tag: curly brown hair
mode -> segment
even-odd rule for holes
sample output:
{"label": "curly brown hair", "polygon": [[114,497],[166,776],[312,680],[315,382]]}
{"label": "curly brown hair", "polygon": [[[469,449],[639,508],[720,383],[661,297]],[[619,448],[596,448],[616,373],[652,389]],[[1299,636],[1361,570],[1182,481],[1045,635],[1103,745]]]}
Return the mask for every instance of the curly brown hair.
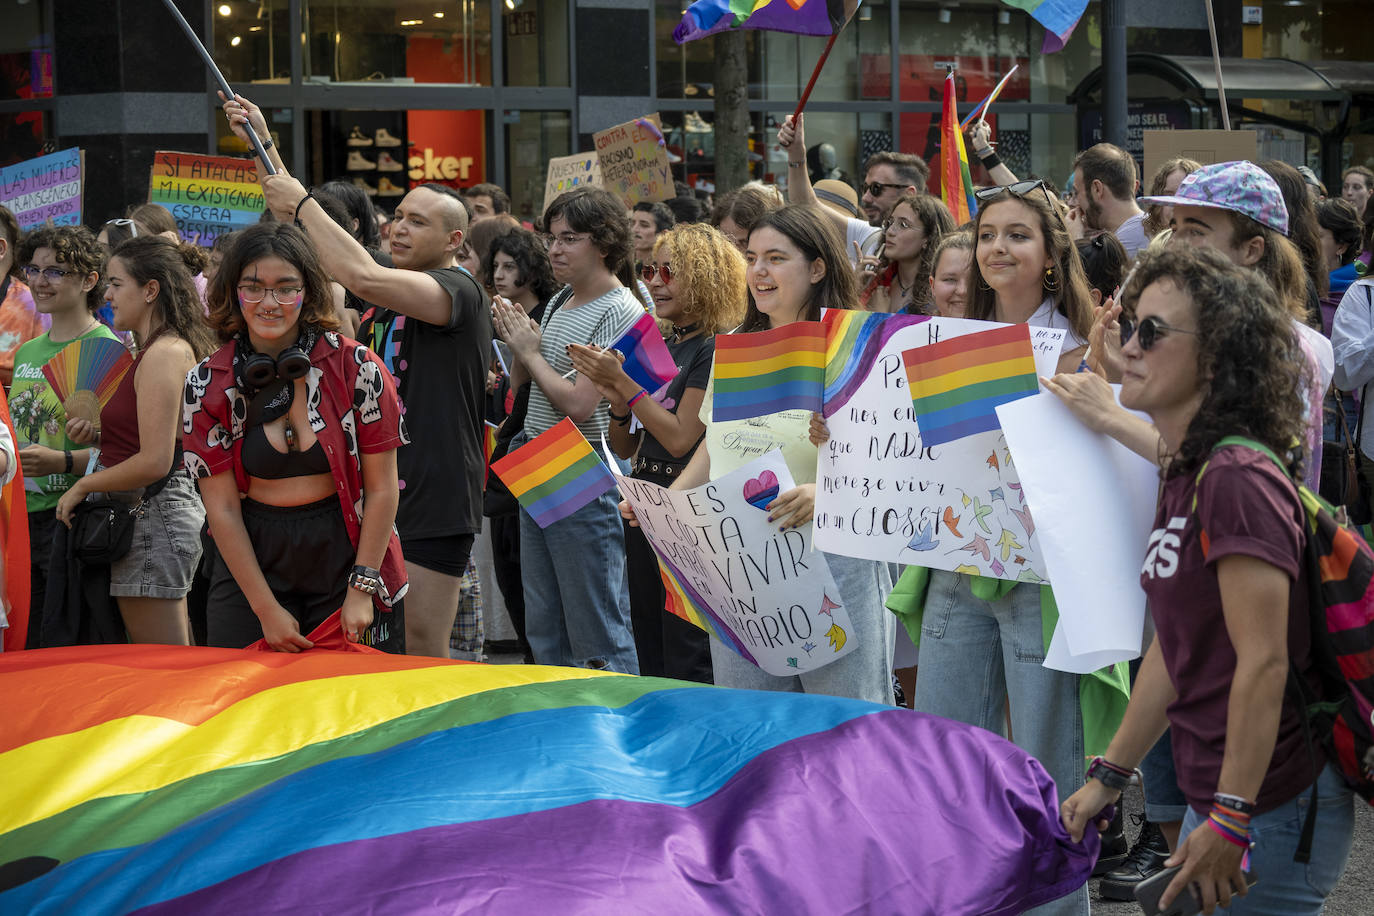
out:
{"label": "curly brown hair", "polygon": [[[1152,177],[1149,189],[1149,196],[1164,196],[1169,175],[1176,171],[1183,171],[1185,176],[1201,168],[1202,164],[1193,159],[1185,157],[1177,157],[1166,160],[1157,167]],[[1146,214],[1142,226],[1147,235],[1152,238],[1168,227],[1162,220],[1163,205],[1151,204],[1146,207]]]}
{"label": "curly brown hair", "polygon": [[202,305],[192,277],[205,266],[205,255],[199,248],[188,243],[175,243],[160,235],[133,237],[121,243],[111,255],[111,262],[117,260],[140,287],[152,281],[158,282],[158,293],[153,302],[155,319],[148,340],[139,342],[140,348],[145,350],[158,337],[169,332],[190,344],[197,359],[202,359],[215,349],[215,340],[205,321]]}
{"label": "curly brown hair", "polygon": [[241,231],[225,254],[213,284],[207,290],[209,312],[208,323],[223,342],[228,342],[246,326],[236,291],[245,268],[260,259],[274,256],[282,259],[300,271],[304,288],[300,321],[323,330],[336,330],[339,326],[329,281],[321,266],[313,245],[305,234],[289,223],[257,223]]}
{"label": "curly brown hair", "polygon": [[1305,430],[1303,392],[1308,391],[1309,371],[1298,342],[1292,316],[1268,282],[1256,271],[1234,265],[1224,254],[1211,249],[1172,245],[1141,253],[1122,297],[1123,316],[1134,318],[1141,293],[1155,282],[1169,281],[1186,294],[1193,304],[1197,330],[1197,371],[1203,398],[1176,453],[1164,472],[1165,478],[1197,473],[1221,438],[1234,435],[1255,439],[1280,455],[1294,455],[1290,465],[1295,474],[1302,474],[1301,442]]}
{"label": "curly brown hair", "polygon": [[603,189],[587,187],[565,192],[552,201],[543,216],[545,231],[549,231],[554,219],[563,218],[573,233],[590,233],[592,245],[600,251],[607,271],[615,273],[632,260],[632,239],[625,204],[618,197]]}
{"label": "curly brown hair", "polygon": [[655,260],[666,259],[671,265],[680,299],[684,299],[684,318],[692,322],[700,322],[707,335],[730,330],[743,320],[747,298],[744,258],[728,237],[717,229],[702,223],[680,225],[659,235],[652,250]]}
{"label": "curly brown hair", "polygon": [[[885,215],[885,219],[891,221],[898,206],[904,205],[910,208],[920,224],[925,235],[925,241],[917,256],[917,273],[912,285],[913,304],[925,311],[930,301],[930,286],[929,279],[935,265],[937,248],[942,237],[955,230],[954,220],[947,207],[940,198],[926,194],[904,194],[895,201]],[[884,256],[880,269],[860,293],[860,302],[866,305],[891,263]]]}
{"label": "curly brown hair", "polygon": [[42,247],[52,249],[56,261],[67,266],[84,277],[96,273],[97,281],[87,293],[86,307],[92,315],[99,309],[103,301],[104,285],[105,252],[90,229],[84,226],[41,226],[29,232],[20,245],[17,263],[30,264],[35,252]]}

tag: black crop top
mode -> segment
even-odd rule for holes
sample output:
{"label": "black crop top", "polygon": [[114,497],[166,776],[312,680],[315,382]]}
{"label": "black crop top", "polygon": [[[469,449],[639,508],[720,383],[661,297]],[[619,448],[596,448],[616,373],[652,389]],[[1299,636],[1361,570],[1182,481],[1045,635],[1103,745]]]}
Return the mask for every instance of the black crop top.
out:
{"label": "black crop top", "polygon": [[244,433],[241,449],[241,458],[244,471],[250,476],[262,479],[282,479],[332,473],[327,456],[319,440],[307,450],[283,453],[277,450],[267,439],[264,428],[260,425],[249,427]]}

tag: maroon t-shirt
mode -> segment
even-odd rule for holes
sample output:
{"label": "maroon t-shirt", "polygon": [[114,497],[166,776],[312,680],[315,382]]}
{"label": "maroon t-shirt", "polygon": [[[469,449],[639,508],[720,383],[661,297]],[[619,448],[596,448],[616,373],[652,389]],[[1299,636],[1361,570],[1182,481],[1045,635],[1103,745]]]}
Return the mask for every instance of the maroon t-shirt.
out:
{"label": "maroon t-shirt", "polygon": [[[1196,474],[1178,475],[1165,484],[1140,579],[1149,600],[1165,665],[1178,697],[1167,709],[1179,784],[1192,807],[1207,810],[1216,791],[1225,748],[1229,694],[1237,662],[1227,630],[1214,563],[1229,555],[1253,556],[1286,572],[1290,579],[1288,651],[1298,670],[1307,674],[1311,666],[1307,582],[1302,560],[1304,542],[1303,511],[1295,487],[1267,455],[1239,446],[1227,446],[1212,455],[1199,484]],[[1314,775],[1296,704],[1286,689],[1277,741],[1255,805],[1260,812],[1277,807],[1311,785]]]}

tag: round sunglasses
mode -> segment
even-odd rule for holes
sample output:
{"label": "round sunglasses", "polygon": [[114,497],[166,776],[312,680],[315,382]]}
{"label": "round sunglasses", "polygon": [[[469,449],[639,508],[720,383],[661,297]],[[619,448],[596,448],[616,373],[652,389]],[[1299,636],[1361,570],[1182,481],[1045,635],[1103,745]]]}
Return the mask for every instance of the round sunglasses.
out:
{"label": "round sunglasses", "polygon": [[1149,352],[1159,339],[1171,333],[1178,333],[1196,336],[1198,332],[1170,326],[1155,316],[1149,316],[1137,322],[1124,318],[1120,319],[1120,341],[1123,348],[1136,333],[1141,351]]}
{"label": "round sunglasses", "polygon": [[652,265],[646,264],[641,266],[640,271],[640,276],[646,284],[652,282],[656,274],[660,276],[665,285],[671,283],[673,277],[673,273],[669,264],[665,263],[656,268]]}

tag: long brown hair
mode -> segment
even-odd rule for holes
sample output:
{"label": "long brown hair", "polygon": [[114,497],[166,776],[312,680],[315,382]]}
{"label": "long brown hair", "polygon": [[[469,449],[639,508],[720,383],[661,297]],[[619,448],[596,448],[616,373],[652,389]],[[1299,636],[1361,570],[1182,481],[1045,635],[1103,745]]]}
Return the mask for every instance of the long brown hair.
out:
{"label": "long brown hair", "polygon": [[[783,235],[797,248],[808,263],[820,258],[826,266],[826,273],[809,291],[802,320],[820,321],[822,307],[853,309],[857,303],[857,281],[838,234],[830,220],[816,207],[808,205],[790,205],[765,214],[751,231],[751,236],[761,228],[771,228]],[[753,294],[748,292],[748,304],[740,331],[766,330],[769,326],[768,316],[758,310]]]}
{"label": "long brown hair", "polygon": [[[938,245],[943,236],[955,230],[954,220],[947,207],[940,198],[926,194],[905,194],[896,200],[886,214],[886,220],[894,220],[897,207],[904,205],[910,208],[921,226],[926,237],[922,248],[917,256],[917,274],[911,286],[913,306],[926,306],[930,301],[929,279],[934,269]],[[886,271],[881,268],[860,293],[860,302],[866,305]],[[884,258],[883,268],[895,263]]]}
{"label": "long brown hair", "polygon": [[111,261],[117,259],[140,287],[154,280],[158,285],[157,297],[152,300],[153,318],[148,339],[138,341],[141,350],[146,350],[156,338],[169,333],[187,342],[191,347],[197,359],[202,359],[215,349],[214,337],[205,322],[200,298],[191,277],[205,266],[205,255],[200,249],[187,243],[177,243],[159,235],[145,235],[131,238],[119,244],[111,255]]}

